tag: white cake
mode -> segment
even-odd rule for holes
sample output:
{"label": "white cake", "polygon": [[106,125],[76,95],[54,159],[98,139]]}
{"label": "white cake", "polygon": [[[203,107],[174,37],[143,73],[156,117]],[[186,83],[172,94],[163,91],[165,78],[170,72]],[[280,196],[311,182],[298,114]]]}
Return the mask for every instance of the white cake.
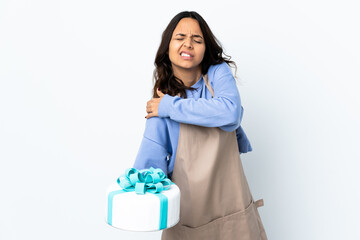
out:
{"label": "white cake", "polygon": [[125,192],[121,186],[117,183],[113,183],[107,188],[106,197],[106,222],[112,226],[123,230],[134,231],[156,231],[171,227],[177,224],[180,216],[180,189],[173,183],[171,184],[169,189],[156,193],[152,193],[148,191],[143,194],[139,194],[134,191]]}

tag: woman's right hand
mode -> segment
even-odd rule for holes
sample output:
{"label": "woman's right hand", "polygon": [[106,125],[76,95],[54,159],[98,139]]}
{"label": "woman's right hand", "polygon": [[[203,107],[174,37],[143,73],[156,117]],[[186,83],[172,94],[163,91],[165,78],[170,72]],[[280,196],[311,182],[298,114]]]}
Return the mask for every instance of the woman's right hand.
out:
{"label": "woman's right hand", "polygon": [[157,93],[159,97],[160,98],[154,98],[152,99],[147,102],[146,110],[148,114],[148,115],[145,116],[146,119],[148,119],[152,117],[158,116],[158,108],[161,100],[165,94],[161,92],[161,91],[157,89]]}

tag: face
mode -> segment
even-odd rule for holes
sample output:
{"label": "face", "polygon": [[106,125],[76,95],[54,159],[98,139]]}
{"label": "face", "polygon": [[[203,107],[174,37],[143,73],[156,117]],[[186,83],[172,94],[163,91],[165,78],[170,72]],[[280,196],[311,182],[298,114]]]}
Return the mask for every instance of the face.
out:
{"label": "face", "polygon": [[177,67],[177,70],[184,69],[194,69],[196,70],[200,68],[200,64],[203,59],[205,51],[205,44],[202,32],[198,23],[197,20],[190,18],[182,18],[179,22],[173,32],[171,40],[169,46],[169,58],[172,64],[173,69]]}

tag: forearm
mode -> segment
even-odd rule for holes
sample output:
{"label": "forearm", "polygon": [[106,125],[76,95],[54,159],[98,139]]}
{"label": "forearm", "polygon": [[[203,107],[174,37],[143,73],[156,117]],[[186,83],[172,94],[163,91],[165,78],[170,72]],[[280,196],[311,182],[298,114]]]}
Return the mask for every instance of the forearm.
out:
{"label": "forearm", "polygon": [[159,117],[168,117],[175,121],[183,123],[198,125],[208,127],[218,127],[233,126],[235,131],[238,124],[241,114],[242,109],[240,99],[235,96],[231,98],[229,97],[216,97],[208,99],[203,98],[195,99],[191,98],[187,99],[183,99],[177,96],[173,97],[168,95],[165,95],[160,103],[161,107],[159,107]]}

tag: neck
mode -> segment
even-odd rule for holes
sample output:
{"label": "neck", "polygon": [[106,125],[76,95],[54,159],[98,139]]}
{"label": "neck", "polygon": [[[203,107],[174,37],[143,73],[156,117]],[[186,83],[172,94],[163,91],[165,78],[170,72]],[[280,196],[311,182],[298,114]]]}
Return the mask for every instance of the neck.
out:
{"label": "neck", "polygon": [[199,68],[195,69],[188,69],[190,70],[184,69],[179,70],[179,69],[173,67],[173,71],[175,76],[180,79],[182,80],[185,85],[185,86],[189,87],[193,85],[200,79],[201,75],[201,68],[199,65]]}

